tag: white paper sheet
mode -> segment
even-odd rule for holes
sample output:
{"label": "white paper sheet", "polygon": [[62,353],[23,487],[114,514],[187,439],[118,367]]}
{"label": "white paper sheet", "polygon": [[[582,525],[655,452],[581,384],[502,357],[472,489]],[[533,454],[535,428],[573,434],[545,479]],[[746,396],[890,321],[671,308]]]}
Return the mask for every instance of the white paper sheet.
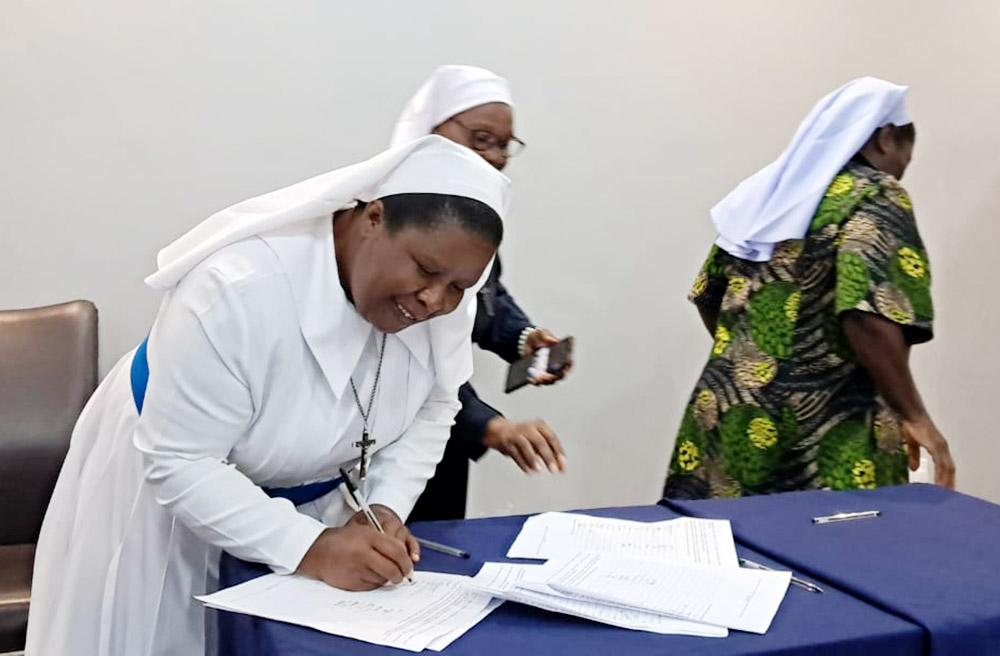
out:
{"label": "white paper sheet", "polygon": [[580,552],[602,553],[707,566],[716,566],[738,569],[739,565],[729,521],[682,518],[649,523],[568,513],[549,512],[528,518],[506,555],[511,558],[547,559],[570,555]]}
{"label": "white paper sheet", "polygon": [[471,624],[457,626],[450,632],[434,639],[427,647],[428,650],[435,651],[441,651],[463,635],[480,621],[486,617],[494,610],[504,603],[505,599],[498,597],[494,597]]}
{"label": "white paper sheet", "polygon": [[215,593],[197,598],[209,606],[310,627],[324,632],[411,651],[419,651],[428,648],[439,651],[473,627],[500,604],[489,595],[467,587],[470,577],[430,572],[414,572],[414,582],[363,592],[344,591],[312,579],[296,576],[267,575]]}
{"label": "white paper sheet", "polygon": [[628,558],[605,554],[577,554],[570,557],[552,559],[539,570],[540,580],[556,591],[580,595],[595,601],[616,604],[725,627],[762,634],[766,632],[787,590],[791,575],[787,572],[693,566]]}
{"label": "white paper sheet", "polygon": [[599,603],[588,599],[562,594],[552,594],[519,587],[522,581],[533,578],[532,574],[543,568],[543,565],[528,565],[493,562],[484,564],[477,575],[471,579],[470,584],[498,597],[550,611],[579,617],[623,628],[646,631],[655,633],[709,637],[727,637],[728,629],[619,606]]}

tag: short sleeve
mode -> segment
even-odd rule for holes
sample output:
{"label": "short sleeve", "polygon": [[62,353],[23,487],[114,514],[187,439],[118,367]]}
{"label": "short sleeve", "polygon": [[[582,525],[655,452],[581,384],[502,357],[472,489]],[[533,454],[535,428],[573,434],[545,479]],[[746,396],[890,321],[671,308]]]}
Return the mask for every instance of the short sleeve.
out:
{"label": "short sleeve", "polygon": [[688,300],[700,308],[713,312],[717,312],[720,306],[728,284],[725,269],[725,259],[727,254],[714,244],[711,250],[696,278],[688,295]]}
{"label": "short sleeve", "polygon": [[909,196],[894,178],[887,176],[879,182],[881,189],[864,200],[841,226],[837,241],[835,310],[837,314],[853,310],[876,314],[901,326],[910,344],[929,341],[933,335],[933,307],[930,288],[931,275],[928,257],[917,229]]}

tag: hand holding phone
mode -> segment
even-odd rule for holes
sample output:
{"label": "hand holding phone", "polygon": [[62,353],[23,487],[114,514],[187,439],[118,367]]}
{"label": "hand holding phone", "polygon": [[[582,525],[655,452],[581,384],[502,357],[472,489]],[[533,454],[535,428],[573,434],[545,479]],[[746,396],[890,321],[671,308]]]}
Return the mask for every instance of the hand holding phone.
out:
{"label": "hand holding phone", "polygon": [[560,376],[572,363],[573,337],[568,337],[549,347],[540,348],[534,353],[511,364],[508,373],[505,390],[508,393],[525,386],[545,373]]}

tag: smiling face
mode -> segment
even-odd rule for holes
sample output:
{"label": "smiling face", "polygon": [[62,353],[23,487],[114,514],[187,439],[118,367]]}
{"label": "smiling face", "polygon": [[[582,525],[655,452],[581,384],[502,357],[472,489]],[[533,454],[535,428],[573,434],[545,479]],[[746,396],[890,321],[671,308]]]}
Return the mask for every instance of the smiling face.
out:
{"label": "smiling face", "polygon": [[432,132],[474,150],[489,163],[499,170],[503,170],[509,158],[508,149],[513,139],[513,112],[511,106],[503,103],[495,102],[477,106],[453,116],[436,127]]}
{"label": "smiling face", "polygon": [[395,230],[389,229],[385,217],[385,209],[382,201],[373,201],[357,217],[357,237],[353,251],[340,265],[348,270],[341,272],[341,280],[360,315],[378,330],[387,333],[395,333],[416,323],[453,312],[462,300],[465,290],[477,282],[497,249],[490,241],[452,221],[433,222],[429,225],[409,224]]}

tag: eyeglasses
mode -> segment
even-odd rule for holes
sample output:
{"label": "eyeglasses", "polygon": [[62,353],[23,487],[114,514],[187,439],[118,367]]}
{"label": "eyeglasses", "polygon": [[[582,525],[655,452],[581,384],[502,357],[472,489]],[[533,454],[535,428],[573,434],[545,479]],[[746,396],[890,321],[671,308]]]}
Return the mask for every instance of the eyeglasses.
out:
{"label": "eyeglasses", "polygon": [[471,138],[470,143],[470,147],[474,150],[481,153],[487,152],[497,148],[509,158],[514,157],[522,152],[527,145],[517,137],[512,137],[504,143],[489,130],[471,128],[455,117],[451,117],[449,121],[456,123],[468,132]]}

